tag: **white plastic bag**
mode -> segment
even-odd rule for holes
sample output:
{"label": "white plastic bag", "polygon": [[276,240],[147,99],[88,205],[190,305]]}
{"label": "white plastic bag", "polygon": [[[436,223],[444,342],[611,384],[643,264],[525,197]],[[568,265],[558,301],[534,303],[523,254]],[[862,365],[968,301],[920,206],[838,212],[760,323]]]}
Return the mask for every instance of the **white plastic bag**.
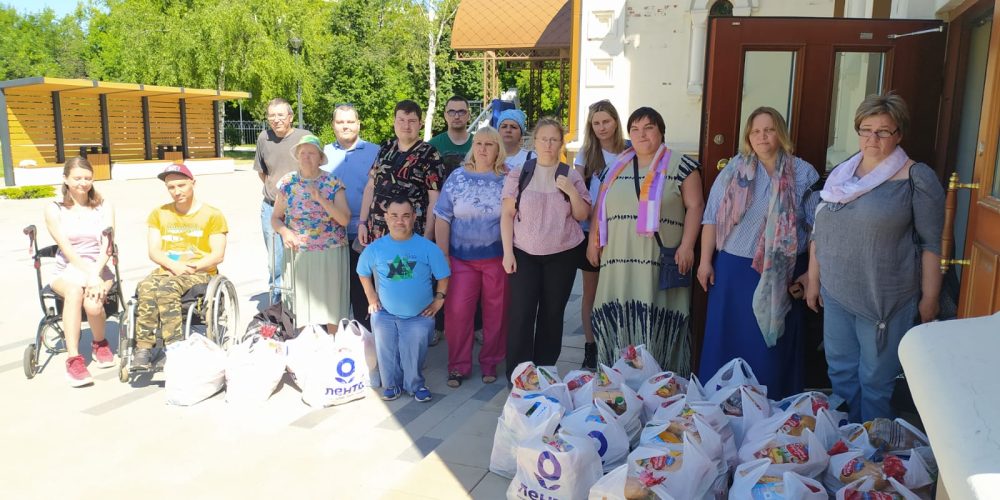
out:
{"label": "white plastic bag", "polygon": [[773,412],[782,412],[792,410],[801,415],[818,416],[820,410],[826,410],[835,426],[839,427],[847,423],[847,413],[838,411],[830,407],[829,398],[825,393],[810,391],[790,396],[780,401],[772,403]]}
{"label": "white plastic bag", "polygon": [[653,421],[671,420],[682,418],[688,419],[696,415],[700,417],[712,427],[719,435],[722,442],[723,457],[729,467],[735,467],[738,463],[737,455],[738,449],[735,442],[735,436],[728,417],[724,414],[719,406],[707,401],[692,401],[688,395],[680,395],[667,399],[654,414]]}
{"label": "white plastic bag", "polygon": [[336,336],[319,337],[317,349],[306,355],[306,360],[300,371],[304,371],[301,385],[303,402],[314,407],[323,407],[341,404],[365,398],[369,391],[369,372],[366,361],[364,341],[360,332],[347,330],[338,332]]}
{"label": "white plastic bag", "polygon": [[628,477],[626,481],[626,498],[647,498],[651,493],[659,498],[692,499],[701,498],[711,490],[718,476],[719,464],[706,455],[699,444],[690,438],[690,435],[685,435],[682,449],[669,449],[665,447],[649,446],[640,446],[628,456]]}
{"label": "white plastic bag", "polygon": [[[887,476],[883,468],[888,457],[882,457],[877,463],[864,457],[861,450],[856,449],[832,456],[823,478],[823,483],[829,491],[838,491],[846,485],[857,481],[858,476],[853,476],[854,481],[844,481],[841,477],[848,477],[865,467],[871,468],[878,477],[879,484],[893,478]],[[925,459],[922,452],[915,450],[899,455],[891,455],[893,460],[898,459],[900,464],[905,468],[905,474],[897,480],[910,491],[934,484],[932,468]],[[877,487],[885,485],[872,483]]]}
{"label": "white plastic bag", "polygon": [[522,396],[533,393],[542,394],[556,400],[562,405],[566,412],[572,411],[575,407],[567,386],[559,379],[557,367],[539,367],[529,361],[518,364],[511,375],[511,381],[513,385],[512,393],[516,393]]}
{"label": "white plastic bag", "polygon": [[[719,462],[725,462],[722,438],[704,418],[696,415],[677,416],[667,420],[654,420],[647,423],[643,428],[640,439],[640,445],[666,447],[670,449],[682,449],[684,437],[688,436],[692,441],[697,442],[708,457]],[[726,472],[727,467],[720,472]]]}
{"label": "white plastic bag", "polygon": [[584,407],[599,399],[606,402],[610,408],[614,411],[629,437],[631,447],[637,444],[641,430],[641,424],[642,402],[634,391],[624,383],[624,378],[620,372],[601,364],[595,377],[572,393],[574,407]]}
{"label": "white plastic bag", "polygon": [[381,382],[378,368],[377,359],[376,341],[373,333],[367,329],[359,322],[355,320],[342,319],[338,326],[338,335],[342,332],[347,331],[354,335],[360,336],[364,346],[365,360],[369,371],[368,380],[370,387],[381,387]]}
{"label": "white plastic bag", "polygon": [[772,463],[767,469],[768,475],[779,475],[785,472],[794,472],[804,477],[815,478],[825,471],[829,463],[830,458],[823,446],[812,432],[807,429],[803,433],[805,440],[783,434],[775,434],[753,442],[749,442],[739,449],[739,458],[742,463],[746,463],[762,458],[768,458]]}
{"label": "white plastic bag", "polygon": [[592,487],[588,496],[588,500],[625,500],[624,493],[628,470],[628,464],[623,464],[605,475]]}
{"label": "white plastic bag", "polygon": [[647,422],[652,419],[654,414],[659,407],[669,399],[680,394],[686,394],[689,384],[688,380],[669,371],[665,371],[654,375],[646,379],[640,386],[637,391],[639,396],[643,401],[643,413],[642,418],[643,422]]}
{"label": "white plastic bag", "polygon": [[537,393],[529,393],[523,397],[512,393],[504,405],[495,433],[489,468],[494,473],[507,478],[512,478],[516,471],[516,450],[519,443],[524,440],[554,433],[564,414],[564,409],[557,400]]}
{"label": "white plastic bag", "polygon": [[286,368],[286,356],[284,343],[279,340],[255,336],[235,346],[228,351],[226,366],[226,403],[250,403],[267,401],[280,382]]}
{"label": "white plastic bag", "polygon": [[703,386],[707,396],[711,397],[718,392],[725,388],[747,385],[755,386],[762,390],[763,393],[766,397],[766,388],[760,385],[749,364],[741,358],[735,358],[722,366]]}
{"label": "white plastic bag", "polygon": [[768,478],[761,482],[771,464],[769,459],[759,459],[739,465],[734,474],[733,483],[729,493],[729,500],[765,499],[778,498],[786,500],[828,500],[829,496],[821,484],[816,480],[804,477],[793,472],[785,472],[779,475],[767,474]]}
{"label": "white plastic bag", "polygon": [[569,435],[560,432],[553,436],[548,434],[523,441],[517,448],[517,471],[507,491],[507,499],[537,500],[541,498],[557,498],[561,500],[579,500],[586,499],[592,487],[603,475],[600,458],[588,438]]}
{"label": "white plastic bag", "polygon": [[635,391],[638,391],[640,386],[647,380],[661,371],[660,366],[653,356],[646,350],[644,345],[627,345],[621,352],[620,358],[616,360],[612,367],[623,375],[626,384]]}
{"label": "white plastic bag", "polygon": [[175,405],[188,406],[199,402],[219,392],[225,383],[226,354],[220,347],[200,334],[193,333],[186,339],[170,344],[166,349],[166,360],[164,368],[167,403]]}
{"label": "white plastic bag", "polygon": [[[855,481],[836,491],[836,500],[850,500],[857,497],[852,497],[851,492],[872,492],[874,489],[874,480],[870,478]],[[889,478],[888,482],[897,495],[905,500],[922,500],[920,497],[894,479]],[[872,500],[893,500],[898,497],[888,493],[884,493],[884,495],[880,498],[876,496],[868,497]]]}
{"label": "white plastic bag", "polygon": [[629,451],[629,438],[613,411],[602,401],[598,400],[593,402],[589,407],[581,407],[564,417],[561,423],[561,432],[580,437],[589,437],[592,441],[601,458],[604,471],[609,471],[624,463]]}
{"label": "white plastic bag", "polygon": [[731,426],[735,435],[737,446],[741,446],[745,441],[746,431],[758,422],[770,416],[771,407],[765,393],[761,392],[758,386],[750,385],[740,385],[738,386],[725,387],[711,396],[710,401],[718,405],[729,418]]}
{"label": "white plastic bag", "polygon": [[313,363],[313,359],[318,351],[330,348],[331,337],[323,325],[308,325],[302,329],[298,336],[285,342],[286,348],[286,362],[288,371],[292,374],[300,389],[304,382],[304,378],[307,374],[307,368]]}

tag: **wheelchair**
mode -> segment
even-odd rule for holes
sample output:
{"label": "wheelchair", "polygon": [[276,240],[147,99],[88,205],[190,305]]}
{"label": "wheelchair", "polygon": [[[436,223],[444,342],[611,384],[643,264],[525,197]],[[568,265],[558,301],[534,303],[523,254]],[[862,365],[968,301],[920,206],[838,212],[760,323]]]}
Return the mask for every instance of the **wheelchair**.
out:
{"label": "wheelchair", "polygon": [[[61,322],[64,302],[62,297],[53,290],[50,285],[43,285],[42,272],[42,259],[55,258],[59,248],[55,244],[39,249],[37,241],[37,229],[33,224],[23,228],[23,233],[29,237],[29,251],[36,274],[39,301],[43,315],[38,325],[34,341],[25,348],[23,355],[23,367],[26,378],[31,379],[40,372],[53,356],[66,351],[65,337]],[[103,231],[103,235],[109,242],[107,250],[113,269],[114,279],[103,308],[107,319],[117,321],[120,331],[125,312],[121,281],[118,266],[118,251],[113,239],[113,229],[109,227]],[[43,352],[49,355],[44,364],[40,363]],[[84,323],[87,318],[85,311],[81,311],[81,319]]]}
{"label": "wheelchair", "polygon": [[[216,274],[207,284],[191,287],[181,298],[181,308],[185,315],[182,337],[186,338],[193,333],[201,333],[225,350],[239,342],[241,337],[237,331],[239,327],[239,306],[238,297],[233,282],[221,274]],[[118,354],[119,358],[119,382],[129,383],[134,375],[148,370],[133,370],[132,361],[136,346],[136,331],[138,296],[134,294],[124,307],[119,336]],[[159,327],[155,335],[154,355],[149,372],[155,372],[159,367],[159,362],[165,352],[165,347]]]}

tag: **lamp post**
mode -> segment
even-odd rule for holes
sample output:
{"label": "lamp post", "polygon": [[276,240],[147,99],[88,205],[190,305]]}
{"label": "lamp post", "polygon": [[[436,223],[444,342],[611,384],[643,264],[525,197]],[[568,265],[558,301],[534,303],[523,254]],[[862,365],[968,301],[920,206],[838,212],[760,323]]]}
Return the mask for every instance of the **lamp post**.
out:
{"label": "lamp post", "polygon": [[304,128],[303,121],[302,94],[302,88],[301,69],[299,66],[299,60],[303,43],[302,39],[298,37],[294,37],[289,40],[296,62],[296,68],[298,73],[297,84],[297,94],[298,118],[298,128]]}

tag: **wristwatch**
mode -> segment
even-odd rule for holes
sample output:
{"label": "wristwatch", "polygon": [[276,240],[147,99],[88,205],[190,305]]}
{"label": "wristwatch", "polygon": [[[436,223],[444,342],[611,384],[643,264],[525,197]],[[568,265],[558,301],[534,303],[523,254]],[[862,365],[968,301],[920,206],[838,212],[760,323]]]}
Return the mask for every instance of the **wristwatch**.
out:
{"label": "wristwatch", "polygon": [[438,291],[434,294],[435,299],[436,298],[445,299],[446,297],[446,293]]}

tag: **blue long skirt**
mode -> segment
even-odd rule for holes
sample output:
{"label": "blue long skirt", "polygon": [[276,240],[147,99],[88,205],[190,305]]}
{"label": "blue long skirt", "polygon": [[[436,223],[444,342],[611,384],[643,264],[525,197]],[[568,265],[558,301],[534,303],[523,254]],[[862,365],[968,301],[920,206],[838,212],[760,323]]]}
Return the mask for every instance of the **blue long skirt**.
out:
{"label": "blue long skirt", "polygon": [[[767,386],[769,399],[778,400],[801,391],[803,384],[803,353],[802,334],[804,301],[792,300],[792,308],[786,317],[785,330],[774,347],[767,348],[752,308],[753,295],[761,276],[751,267],[752,259],[739,257],[719,251],[714,260],[715,284],[709,288],[707,316],[698,376],[703,383],[713,376],[718,369],[734,358],[741,357],[750,364],[759,382]],[[797,261],[794,276],[798,276],[808,268],[808,254],[801,254]]]}

